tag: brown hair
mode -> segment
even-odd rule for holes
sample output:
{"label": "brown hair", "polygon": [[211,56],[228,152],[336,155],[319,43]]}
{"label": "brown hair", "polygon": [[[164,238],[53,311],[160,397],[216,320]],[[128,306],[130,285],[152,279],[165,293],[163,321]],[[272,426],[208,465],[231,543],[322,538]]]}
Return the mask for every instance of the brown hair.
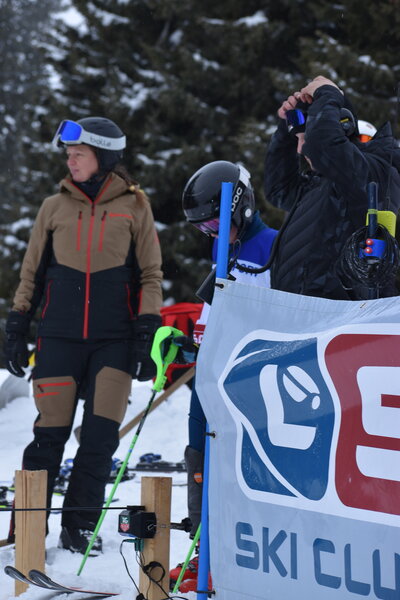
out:
{"label": "brown hair", "polygon": [[139,184],[131,175],[123,165],[118,164],[113,168],[113,172],[124,180],[129,186],[130,191],[136,194],[137,199],[142,201],[149,200],[145,192],[141,189]]}

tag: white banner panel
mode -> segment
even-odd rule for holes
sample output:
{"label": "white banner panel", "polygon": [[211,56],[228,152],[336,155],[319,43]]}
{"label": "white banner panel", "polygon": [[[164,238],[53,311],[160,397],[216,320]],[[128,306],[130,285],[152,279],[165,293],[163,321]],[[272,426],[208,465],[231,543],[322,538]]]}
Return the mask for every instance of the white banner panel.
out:
{"label": "white banner panel", "polygon": [[267,600],[345,600],[359,597],[400,600],[400,298],[392,298],[359,302],[336,301],[295,295],[219,279],[223,287],[216,290],[198,360],[196,384],[210,428],[217,435],[210,439],[210,549],[213,584],[220,600],[251,598]]}

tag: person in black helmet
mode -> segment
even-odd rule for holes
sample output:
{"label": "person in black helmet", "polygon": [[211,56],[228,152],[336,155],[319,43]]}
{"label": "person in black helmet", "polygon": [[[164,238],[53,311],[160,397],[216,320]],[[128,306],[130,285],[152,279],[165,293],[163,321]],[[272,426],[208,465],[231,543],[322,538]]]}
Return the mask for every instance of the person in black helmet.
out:
{"label": "person in black helmet", "polygon": [[[373,135],[363,137],[365,128],[361,121],[362,133],[358,128],[359,121],[349,100],[334,82],[319,75],[303,88],[289,95],[278,109],[279,125],[269,144],[265,164],[265,197],[271,204],[288,212],[275,244],[271,272],[271,287],[282,291],[340,300],[352,300],[368,298],[368,289],[356,283],[345,282],[340,269],[341,250],[353,234],[365,226],[368,206],[367,186],[370,181],[378,183],[378,209],[397,213],[400,205],[400,150],[396,147],[389,122],[376,129],[371,125],[367,130]],[[397,295],[393,277],[379,292],[380,296]],[[306,160],[306,169],[299,161],[299,155]]]}
{"label": "person in black helmet", "polygon": [[[59,192],[45,199],[36,218],[21,269],[20,280],[6,324],[4,352],[7,369],[15,375],[23,378],[28,356],[26,340],[31,321],[40,305],[33,376],[33,391],[38,414],[34,424],[34,438],[23,453],[23,468],[29,470],[45,469],[48,473],[48,506],[50,506],[55,479],[58,475],[65,445],[70,435],[78,399],[85,398],[79,448],[76,454],[63,507],[93,507],[93,510],[63,511],[60,546],[75,552],[85,552],[101,512],[114,453],[119,443],[119,426],[124,416],[131,388],[132,376],[143,382],[155,376],[156,367],[150,355],[154,333],[161,324],[161,254],[150,204],[145,194],[121,165],[126,140],[122,131],[112,120],[100,117],[88,117],[77,121],[63,120],[54,137],[54,145],[65,148],[69,173],[61,182]],[[101,551],[102,543],[98,536],[91,552],[95,555]]]}
{"label": "person in black helmet", "polygon": [[[229,256],[238,258],[230,273],[236,280],[247,284],[270,287],[270,271],[257,274],[251,274],[241,270],[241,267],[259,267],[267,262],[277,232],[263,223],[258,212],[255,208],[255,198],[248,171],[241,165],[226,161],[214,161],[204,166],[194,173],[185,186],[182,199],[184,213],[187,221],[204,233],[214,238],[212,256],[214,263],[217,255],[222,182],[233,182],[233,188]],[[188,482],[188,510],[192,525],[190,537],[194,537],[200,522],[202,490],[202,479],[206,424],[206,419],[193,384],[189,415],[189,440],[185,452]],[[197,579],[197,556],[189,565],[179,590],[183,592],[196,591]],[[201,344],[210,306],[205,302],[201,315],[194,328],[193,338],[196,343]],[[170,572],[171,584],[178,578],[180,571],[179,566]],[[188,355],[188,363],[194,358]]]}

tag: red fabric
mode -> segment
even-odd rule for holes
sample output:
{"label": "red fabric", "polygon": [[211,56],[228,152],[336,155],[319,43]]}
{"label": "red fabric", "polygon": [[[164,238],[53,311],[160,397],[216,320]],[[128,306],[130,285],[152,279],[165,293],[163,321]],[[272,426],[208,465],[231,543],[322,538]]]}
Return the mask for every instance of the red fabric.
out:
{"label": "red fabric", "polygon": [[[170,306],[165,306],[161,308],[162,325],[174,327],[182,331],[184,335],[191,337],[193,336],[194,326],[200,315],[203,305],[202,303],[181,302]],[[167,381],[164,389],[168,388],[171,384],[188,370],[195,363],[187,364],[176,364],[172,363],[166,371]]]}

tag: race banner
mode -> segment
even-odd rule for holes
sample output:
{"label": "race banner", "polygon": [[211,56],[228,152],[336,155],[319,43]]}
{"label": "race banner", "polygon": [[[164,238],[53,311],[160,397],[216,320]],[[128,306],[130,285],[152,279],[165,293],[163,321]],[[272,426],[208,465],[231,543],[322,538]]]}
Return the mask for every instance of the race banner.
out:
{"label": "race banner", "polygon": [[210,442],[209,515],[211,573],[217,597],[226,600],[249,598],[268,600],[345,600],[360,597],[394,600],[400,599],[400,302],[398,297],[358,302],[338,301],[296,295],[219,279],[198,360],[196,384],[212,435]]}

